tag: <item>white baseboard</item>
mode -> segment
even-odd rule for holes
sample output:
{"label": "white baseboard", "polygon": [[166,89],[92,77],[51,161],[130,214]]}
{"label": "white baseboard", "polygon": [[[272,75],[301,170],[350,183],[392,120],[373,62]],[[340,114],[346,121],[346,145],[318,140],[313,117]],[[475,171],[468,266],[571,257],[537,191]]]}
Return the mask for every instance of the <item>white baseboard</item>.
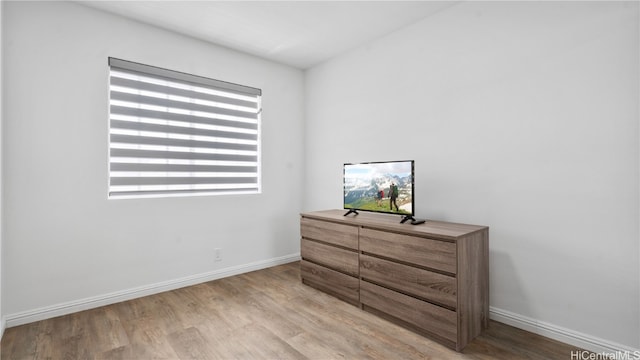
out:
{"label": "white baseboard", "polygon": [[35,309],[8,315],[2,319],[2,331],[6,327],[12,327],[86,310],[163,292],[244,273],[284,264],[300,260],[300,253],[284,256],[226,268],[182,278],[112,293],[78,300]]}
{"label": "white baseboard", "polygon": [[4,334],[4,333],[6,326],[6,321],[5,317],[0,317],[0,340],[1,340]]}
{"label": "white baseboard", "polygon": [[640,356],[640,350],[627,346],[606,340],[548,323],[531,318],[494,307],[490,307],[490,319],[507,324],[526,331],[550,338],[582,349],[591,351],[598,354],[602,353],[607,354],[621,354],[625,353],[630,354],[632,359],[636,356]]}

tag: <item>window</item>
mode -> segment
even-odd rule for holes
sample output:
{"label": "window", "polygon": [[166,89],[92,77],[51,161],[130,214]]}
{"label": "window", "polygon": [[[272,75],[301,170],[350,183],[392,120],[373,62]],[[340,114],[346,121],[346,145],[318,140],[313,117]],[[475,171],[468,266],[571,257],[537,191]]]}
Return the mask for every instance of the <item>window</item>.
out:
{"label": "window", "polygon": [[215,194],[252,194],[260,192],[260,132],[261,90],[253,88],[113,58],[109,58],[110,74],[109,159],[109,198],[173,196]]}

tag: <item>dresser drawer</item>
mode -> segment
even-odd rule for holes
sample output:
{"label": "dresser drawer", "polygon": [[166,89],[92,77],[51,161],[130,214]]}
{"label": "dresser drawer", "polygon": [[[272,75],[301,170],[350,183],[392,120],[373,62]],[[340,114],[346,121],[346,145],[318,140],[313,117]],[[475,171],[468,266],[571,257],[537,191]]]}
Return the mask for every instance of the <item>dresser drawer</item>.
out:
{"label": "dresser drawer", "polygon": [[302,260],[301,263],[301,275],[303,283],[328,293],[343,300],[355,305],[359,305],[359,281],[357,277],[353,277],[324,267],[319,265]]}
{"label": "dresser drawer", "polygon": [[442,305],[452,309],[456,309],[457,301],[457,285],[455,277],[432,272],[424,269],[409,266],[361,254],[360,257],[360,275],[361,279],[369,281]]}
{"label": "dresser drawer", "polygon": [[382,312],[436,336],[447,340],[455,344],[457,341],[457,319],[456,312],[434,305],[364,281],[360,281],[360,301],[366,308],[370,307],[378,311]]}
{"label": "dresser drawer", "polygon": [[325,242],[357,250],[358,248],[358,227],[311,219],[302,217],[301,222],[301,237]]}
{"label": "dresser drawer", "polygon": [[457,272],[456,251],[456,245],[455,243],[420,237],[380,231],[367,228],[362,228],[360,231],[360,251],[377,255],[393,259],[400,259],[405,262],[454,274]]}
{"label": "dresser drawer", "polygon": [[358,257],[358,253],[356,252],[309,240],[303,238],[301,241],[301,256],[303,260],[307,260],[353,276],[358,276],[359,272]]}

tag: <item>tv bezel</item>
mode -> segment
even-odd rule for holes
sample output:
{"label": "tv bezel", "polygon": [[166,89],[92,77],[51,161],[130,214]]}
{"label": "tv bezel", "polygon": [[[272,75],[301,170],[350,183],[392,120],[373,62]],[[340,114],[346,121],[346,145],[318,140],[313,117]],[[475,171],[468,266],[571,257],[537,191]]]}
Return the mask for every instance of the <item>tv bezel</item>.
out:
{"label": "tv bezel", "polygon": [[[376,161],[366,162],[344,163],[343,166],[343,209],[352,212],[363,211],[382,214],[403,216],[405,218],[413,218],[415,215],[415,160],[391,160],[387,161]],[[390,163],[411,163],[411,213],[406,213],[390,211],[384,211],[364,209],[352,207],[347,207],[345,202],[346,186],[346,169],[347,165],[357,165],[380,164],[387,164]]]}

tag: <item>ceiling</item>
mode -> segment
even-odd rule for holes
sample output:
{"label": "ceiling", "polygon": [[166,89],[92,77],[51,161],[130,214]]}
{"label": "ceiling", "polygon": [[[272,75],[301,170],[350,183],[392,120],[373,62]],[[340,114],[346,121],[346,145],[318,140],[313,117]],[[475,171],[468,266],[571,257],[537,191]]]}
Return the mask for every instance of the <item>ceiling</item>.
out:
{"label": "ceiling", "polygon": [[303,69],[309,68],[333,57],[404,27],[456,4],[459,1],[86,1],[78,0],[82,4],[240,51]]}

